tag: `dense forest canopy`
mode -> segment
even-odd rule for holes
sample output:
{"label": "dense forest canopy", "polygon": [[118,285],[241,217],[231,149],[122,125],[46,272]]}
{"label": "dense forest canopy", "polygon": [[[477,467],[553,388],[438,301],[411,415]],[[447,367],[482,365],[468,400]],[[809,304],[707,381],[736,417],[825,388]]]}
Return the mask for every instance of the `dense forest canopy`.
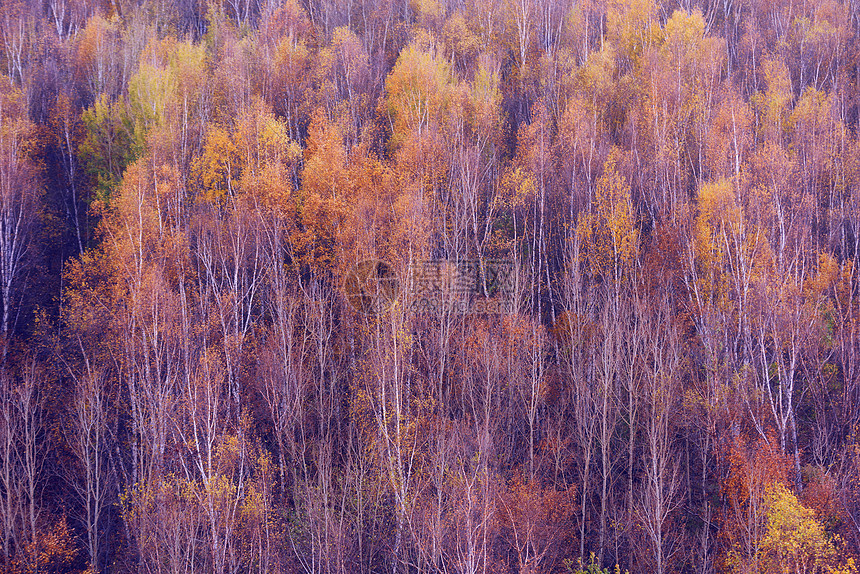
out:
{"label": "dense forest canopy", "polygon": [[[0,13],[0,568],[7,572],[596,573],[614,569],[660,573],[856,573],[860,551],[860,98],[860,4],[854,0],[696,0],[660,3],[648,0],[3,0]],[[418,268],[440,280],[431,306],[409,305]],[[456,291],[465,269],[474,274],[471,293]]]}

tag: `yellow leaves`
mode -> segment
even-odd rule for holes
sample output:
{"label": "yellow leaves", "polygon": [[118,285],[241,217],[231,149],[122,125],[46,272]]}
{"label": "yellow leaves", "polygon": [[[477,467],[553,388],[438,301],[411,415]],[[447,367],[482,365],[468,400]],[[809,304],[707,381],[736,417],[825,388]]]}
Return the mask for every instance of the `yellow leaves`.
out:
{"label": "yellow leaves", "polygon": [[288,36],[281,39],[276,51],[275,58],[275,68],[295,72],[302,69],[309,64],[310,54],[306,43],[303,39],[299,39],[292,36]]}
{"label": "yellow leaves", "polygon": [[216,126],[208,131],[203,154],[195,163],[200,171],[203,186],[202,195],[207,201],[214,202],[228,194],[232,195],[240,174],[240,160],[237,148],[232,137],[226,129]]}
{"label": "yellow leaves", "polygon": [[[114,222],[118,224],[114,231],[119,237],[126,236],[129,240],[129,248],[134,252],[151,254],[153,235],[157,235],[158,229],[158,215],[150,198],[151,192],[151,181],[144,161],[138,160],[128,168],[123,179],[120,192],[114,202]],[[126,257],[120,261],[129,261]]]}
{"label": "yellow leaves", "polygon": [[837,122],[835,115],[833,95],[808,87],[798,101],[785,123],[785,127],[793,131],[796,150],[808,157],[807,161],[817,164],[824,163],[823,155],[826,149],[830,147],[827,137],[836,132]]}
{"label": "yellow leaves", "polygon": [[339,126],[328,122],[323,112],[318,110],[309,129],[309,135],[305,152],[305,165],[302,175],[301,202],[301,221],[306,233],[296,238],[309,258],[308,262],[316,269],[331,269],[338,258],[334,250],[337,244],[338,228],[343,221],[347,210],[346,201],[348,194],[347,154]]}
{"label": "yellow leaves", "polygon": [[[816,47],[830,47],[838,43],[840,38],[845,32],[844,28],[829,19],[842,20],[845,16],[837,13],[845,9],[834,2],[828,6],[817,6],[814,18],[804,17],[795,17],[792,23],[793,31],[801,37],[804,44],[811,44]],[[836,14],[821,14],[826,10],[836,8]]]}
{"label": "yellow leaves", "polygon": [[430,24],[435,20],[440,18],[443,13],[443,8],[438,0],[410,0],[409,4],[411,10],[415,12],[416,20],[424,25]]}
{"label": "yellow leaves", "polygon": [[500,106],[501,102],[500,79],[498,62],[494,62],[491,58],[482,56],[479,60],[478,67],[469,92],[469,104],[471,124],[476,133],[487,136],[493,133],[499,126],[501,119]]}
{"label": "yellow leaves", "polygon": [[705,31],[705,22],[700,11],[697,9],[691,13],[681,10],[676,10],[667,22],[663,30],[664,38],[662,49],[672,56],[676,62],[705,63],[708,58],[716,57],[720,65],[725,57],[724,39],[706,36]]}
{"label": "yellow leaves", "polygon": [[502,188],[503,192],[494,198],[504,209],[518,209],[527,206],[537,193],[537,183],[534,176],[531,172],[520,167],[517,167],[512,170],[505,173],[502,183]]}
{"label": "yellow leaves", "polygon": [[305,167],[303,173],[302,190],[309,195],[313,194],[321,198],[334,198],[343,193],[346,183],[347,154],[343,141],[343,135],[338,125],[328,122],[321,110],[317,110],[310,127],[305,156]]}
{"label": "yellow leaves", "polygon": [[261,190],[272,190],[272,177],[280,177],[283,181],[279,187],[290,187],[284,181],[290,169],[295,168],[301,155],[299,145],[289,138],[287,124],[275,117],[265,105],[259,100],[240,114],[233,126],[212,126],[207,133],[203,153],[192,163],[192,173],[198,184],[201,197],[207,201],[217,203],[228,198]]}
{"label": "yellow leaves", "polygon": [[242,176],[245,180],[256,176],[267,167],[279,166],[284,168],[296,165],[301,157],[301,147],[289,137],[287,127],[284,121],[275,117],[261,100],[257,100],[254,105],[242,111],[236,121],[232,135],[241,158]]}
{"label": "yellow leaves", "polygon": [[730,180],[722,179],[714,183],[703,184],[699,190],[698,199],[698,214],[695,225],[694,246],[698,281],[697,290],[706,301],[727,303],[730,297],[731,271],[741,265],[745,268],[754,268],[755,274],[760,274],[765,263],[769,249],[762,234],[747,224],[743,208],[737,202],[733,184]]}
{"label": "yellow leaves", "polygon": [[639,232],[635,224],[630,186],[625,177],[617,171],[617,162],[621,152],[615,148],[604,166],[604,173],[598,181],[595,205],[592,213],[581,213],[577,225],[577,232],[582,241],[588,268],[592,275],[611,278],[617,283],[634,265],[638,254]]}
{"label": "yellow leaves", "polygon": [[263,493],[258,490],[252,485],[247,490],[243,499],[241,509],[241,517],[243,523],[254,525],[261,524],[266,520],[269,509],[268,504]]}
{"label": "yellow leaves", "polygon": [[737,256],[741,254],[730,251],[735,247],[742,246],[744,255],[749,256],[756,247],[757,234],[755,229],[748,229],[743,208],[736,200],[734,185],[731,180],[721,179],[714,183],[703,184],[699,190],[698,201],[699,214],[696,220],[696,252],[700,261],[716,265],[725,263],[724,258],[733,254]]}
{"label": "yellow leaves", "polygon": [[358,86],[362,74],[369,70],[369,58],[360,39],[349,27],[341,26],[334,30],[331,43],[333,54],[337,62],[339,76],[338,80],[342,81],[351,86]]}
{"label": "yellow leaves", "polygon": [[114,267],[116,263],[108,259],[102,251],[84,252],[79,259],[71,259],[64,270],[64,283],[68,285],[63,294],[62,318],[65,324],[78,335],[90,333],[104,340],[110,337],[110,315],[114,302],[119,296],[120,289]]}
{"label": "yellow leaves", "polygon": [[588,102],[578,94],[568,100],[562,115],[558,120],[559,128],[559,141],[562,151],[562,156],[569,162],[575,151],[595,137],[596,127],[593,115],[588,112]]}
{"label": "yellow leaves", "polygon": [[83,112],[82,119],[86,129],[86,135],[79,147],[79,153],[98,187],[96,195],[98,199],[108,201],[113,190],[119,182],[126,165],[140,154],[142,142],[135,142],[133,138],[133,129],[125,103],[121,100],[113,101],[103,93],[91,107]]}
{"label": "yellow leaves", "polygon": [[664,46],[670,47],[674,45],[685,46],[695,46],[700,43],[704,36],[705,30],[705,24],[701,12],[697,10],[692,13],[688,13],[682,10],[675,10],[667,22],[664,28],[664,36],[665,34]]}
{"label": "yellow leaves", "polygon": [[766,59],[762,65],[763,76],[767,88],[765,92],[756,94],[750,99],[761,118],[761,131],[766,140],[772,143],[777,143],[781,141],[783,131],[788,127],[787,122],[792,97],[791,80],[788,68],[782,60]]}
{"label": "yellow leaves", "polygon": [[617,47],[619,56],[635,64],[639,61],[646,48],[660,40],[661,32],[657,16],[658,7],[654,0],[636,0],[632,1],[612,0],[609,4],[606,16],[606,25],[608,41]]}
{"label": "yellow leaves", "polygon": [[162,68],[166,67],[171,57],[175,52],[177,47],[177,40],[172,36],[166,36],[162,38],[151,37],[143,50],[141,51],[139,61],[140,65],[148,65],[151,67]]}
{"label": "yellow leaves", "polygon": [[802,51],[811,68],[815,69],[813,79],[815,84],[819,85],[819,72],[830,67],[834,60],[838,60],[847,45],[846,39],[851,33],[849,10],[847,6],[833,0],[823,0],[814,4],[814,10],[805,10],[791,20],[791,28],[787,38],[788,48],[785,53]]}
{"label": "yellow leaves", "polygon": [[[15,86],[7,76],[0,74],[0,208],[5,212],[4,217],[8,217],[18,209],[26,210],[24,214],[29,217],[33,208],[30,203],[37,193],[36,188],[35,171],[30,159],[36,159],[33,154],[36,134],[35,125],[29,120],[26,100],[21,90]],[[11,229],[6,229],[7,241],[14,236]]]}
{"label": "yellow leaves", "polygon": [[14,122],[26,120],[26,104],[22,91],[11,80],[8,76],[0,73],[0,129],[5,131],[11,129],[9,128],[18,124]]}
{"label": "yellow leaves", "polygon": [[625,178],[616,171],[615,159],[611,155],[605,167],[604,176],[598,181],[597,190],[597,212],[605,217],[606,224],[610,233],[615,256],[629,264],[636,253],[638,238],[638,232],[634,227],[634,220],[630,186]]}
{"label": "yellow leaves", "polygon": [[264,120],[260,136],[260,153],[259,162],[267,166],[278,165],[293,166],[297,165],[302,155],[302,150],[300,145],[289,137],[287,127],[283,121],[268,115]]}
{"label": "yellow leaves", "polygon": [[617,71],[615,52],[610,44],[599,51],[589,53],[586,63],[577,72],[578,83],[588,97],[589,102],[593,107],[591,111],[602,108],[604,104],[603,99],[609,96],[613,86]]}
{"label": "yellow leaves", "polygon": [[835,288],[835,292],[836,296],[834,301],[837,306],[842,307],[846,307],[852,305],[852,297],[855,292],[855,288],[853,284],[853,278],[855,274],[855,263],[852,259],[847,259],[842,263],[841,268]]}
{"label": "yellow leaves", "polygon": [[216,458],[219,468],[224,471],[231,472],[239,467],[240,460],[243,455],[241,449],[245,446],[239,443],[239,438],[234,434],[225,434],[219,441],[216,447]]}
{"label": "yellow leaves", "polygon": [[853,557],[848,557],[841,564],[834,566],[830,565],[826,566],[828,574],[857,574],[858,570],[855,561]]}
{"label": "yellow leaves", "polygon": [[707,250],[722,256],[724,246],[715,244],[724,232],[739,232],[744,222],[742,208],[736,203],[733,185],[730,180],[722,179],[715,183],[707,183],[700,188],[698,197],[699,215],[697,219],[697,238],[700,250]]}
{"label": "yellow leaves", "polygon": [[791,81],[788,68],[784,61],[773,59],[766,59],[763,64],[763,74],[765,82],[767,86],[766,97],[769,98],[767,112],[772,113],[787,108],[786,104],[791,100]]}
{"label": "yellow leaves", "polygon": [[128,84],[129,104],[130,111],[137,125],[135,127],[136,136],[142,147],[147,130],[155,125],[163,125],[168,118],[177,121],[180,115],[192,113],[195,105],[203,92],[208,73],[204,46],[200,45],[195,46],[189,42],[178,42],[168,37],[161,41],[152,40],[142,54],[138,70],[130,79]]}
{"label": "yellow leaves", "polygon": [[169,68],[176,79],[178,93],[185,97],[191,98],[199,96],[207,77],[206,51],[204,45],[195,45],[189,42],[179,42],[173,48],[169,56]]}
{"label": "yellow leaves", "polygon": [[820,298],[826,296],[827,291],[834,287],[839,279],[840,271],[838,262],[831,254],[824,252],[820,252],[818,258],[818,270],[815,276],[807,280],[804,285],[804,294],[809,298],[816,301]]}
{"label": "yellow leaves", "polygon": [[464,65],[473,60],[480,51],[481,45],[480,39],[470,28],[462,12],[458,11],[447,19],[442,31],[442,38],[446,46],[446,53],[449,53],[454,61],[461,61]]}
{"label": "yellow leaves", "polygon": [[105,79],[102,71],[97,64],[98,60],[103,57],[113,39],[117,36],[119,28],[119,18],[114,16],[107,20],[97,13],[88,20],[78,40],[77,49],[77,72],[81,75],[91,74],[90,80],[93,84],[95,94],[99,92],[105,87]]}
{"label": "yellow leaves", "polygon": [[121,515],[124,521],[129,524],[146,519],[159,507],[173,507],[191,502],[194,498],[196,489],[193,483],[171,474],[166,473],[150,483],[139,483],[127,486],[123,492],[119,493],[119,503]]}
{"label": "yellow leaves", "polygon": [[682,10],[676,10],[667,22],[663,30],[664,38],[661,48],[666,59],[675,72],[684,76],[684,81],[693,84],[704,82],[719,74],[724,62],[726,52],[724,39],[705,35],[705,23],[700,11],[696,9],[692,14]]}
{"label": "yellow leaves", "polygon": [[136,132],[142,128],[147,128],[152,124],[160,124],[164,122],[166,108],[169,102],[175,97],[176,83],[174,75],[166,68],[152,66],[146,63],[142,63],[138,71],[129,81],[129,93],[131,110],[136,120],[141,126],[136,126]]}
{"label": "yellow leaves", "polygon": [[596,144],[602,140],[607,141],[613,132],[621,127],[626,120],[626,116],[636,82],[631,74],[624,74],[620,63],[617,49],[610,43],[606,43],[600,50],[589,53],[585,64],[575,71],[574,93],[568,101],[568,106],[573,105],[572,111],[576,110],[581,119],[581,126],[587,130],[582,134],[567,134],[567,137],[578,137]]}
{"label": "yellow leaves", "polygon": [[801,320],[815,326],[823,344],[827,347],[832,346],[834,341],[833,336],[835,327],[834,308],[839,305],[838,300],[842,271],[835,257],[828,253],[822,251],[818,256],[818,268],[816,273],[805,281],[801,289],[789,279],[783,290],[787,295],[799,296],[803,298],[802,308],[799,315],[794,320]]}
{"label": "yellow leaves", "polygon": [[840,560],[834,542],[838,543],[838,536],[830,538],[822,525],[816,518],[813,510],[802,505],[794,494],[782,484],[777,483],[769,488],[766,497],[767,519],[767,531],[760,543],[760,562],[763,574],[787,574],[797,572],[803,572],[808,574],[846,572],[858,572],[852,559]]}
{"label": "yellow leaves", "polygon": [[301,147],[289,137],[287,127],[284,123],[273,116],[268,116],[264,121],[260,135],[263,146],[266,151],[266,159],[277,161],[283,160],[292,161],[298,158],[301,154]]}
{"label": "yellow leaves", "polygon": [[810,123],[814,125],[822,124],[826,119],[830,109],[832,96],[826,93],[815,89],[808,86],[792,111],[788,121],[788,126],[793,128],[798,127],[804,123]]}
{"label": "yellow leaves", "polygon": [[749,106],[736,91],[732,90],[726,93],[711,118],[711,124],[705,139],[705,150],[708,168],[715,178],[735,176],[740,175],[741,165],[753,143],[753,114]]}
{"label": "yellow leaves", "polygon": [[501,253],[507,253],[517,248],[513,242],[523,238],[528,216],[523,212],[532,205],[538,192],[538,183],[531,171],[520,166],[516,166],[505,171],[501,180],[498,193],[493,196],[491,206],[492,212],[498,214],[494,225],[493,236],[490,244]]}
{"label": "yellow leaves", "polygon": [[452,70],[448,62],[438,56],[436,49],[431,43],[425,46],[414,42],[402,50],[394,67],[385,82],[385,103],[392,127],[392,147],[398,147],[410,133],[420,137],[423,132],[434,127],[438,128],[444,125],[446,116],[450,111],[457,93]]}

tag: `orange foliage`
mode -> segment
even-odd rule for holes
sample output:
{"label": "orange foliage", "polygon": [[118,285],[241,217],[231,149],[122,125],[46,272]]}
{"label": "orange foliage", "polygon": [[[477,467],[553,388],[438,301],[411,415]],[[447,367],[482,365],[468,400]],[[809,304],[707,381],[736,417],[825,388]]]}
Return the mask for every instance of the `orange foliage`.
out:
{"label": "orange foliage", "polygon": [[736,573],[757,572],[756,565],[759,559],[759,548],[765,533],[765,505],[768,489],[773,485],[788,482],[791,458],[780,453],[777,439],[765,440],[760,438],[748,441],[739,436],[725,446],[721,456],[727,472],[720,484],[721,506],[718,519],[719,527],[718,539],[719,547],[716,562],[723,571]]}
{"label": "orange foliage", "polygon": [[551,486],[545,486],[536,481],[529,482],[526,477],[527,471],[520,469],[509,481],[507,487],[500,495],[500,505],[501,523],[513,548],[517,553],[519,570],[523,572],[552,571],[565,551],[565,545],[575,511],[576,486],[571,486],[566,490],[557,490]]}
{"label": "orange foliage", "polygon": [[67,574],[75,572],[74,566],[77,560],[78,555],[73,532],[69,529],[66,516],[64,515],[47,528],[47,523],[37,534],[37,539],[26,544],[22,550],[22,556],[13,562],[11,574]]}

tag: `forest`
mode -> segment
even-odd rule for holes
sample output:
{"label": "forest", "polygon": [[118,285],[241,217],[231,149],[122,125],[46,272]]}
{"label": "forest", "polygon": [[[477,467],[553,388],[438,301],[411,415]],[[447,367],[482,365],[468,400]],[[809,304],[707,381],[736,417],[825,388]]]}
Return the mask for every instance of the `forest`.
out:
{"label": "forest", "polygon": [[[619,573],[858,574],[860,541],[860,1],[825,0],[1,0],[0,28],[0,571],[23,573],[592,574]],[[410,305],[420,267],[433,276],[429,305]]]}

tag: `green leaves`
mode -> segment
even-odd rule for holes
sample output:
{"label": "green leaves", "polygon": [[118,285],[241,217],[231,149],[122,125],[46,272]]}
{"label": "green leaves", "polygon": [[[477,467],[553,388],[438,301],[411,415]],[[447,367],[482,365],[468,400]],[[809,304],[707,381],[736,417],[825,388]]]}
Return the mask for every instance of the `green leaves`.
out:
{"label": "green leaves", "polygon": [[165,118],[166,108],[170,99],[174,97],[177,85],[176,79],[171,70],[142,63],[138,71],[129,81],[129,102],[130,114],[134,120],[135,141],[142,144],[145,139],[145,134],[151,126],[163,124]]}
{"label": "green leaves", "polygon": [[102,94],[94,104],[83,112],[82,119],[87,133],[78,150],[79,155],[95,183],[94,198],[109,203],[112,193],[119,184],[125,167],[140,156],[144,148],[144,141],[135,137],[134,121],[124,100],[111,100],[106,94]]}

